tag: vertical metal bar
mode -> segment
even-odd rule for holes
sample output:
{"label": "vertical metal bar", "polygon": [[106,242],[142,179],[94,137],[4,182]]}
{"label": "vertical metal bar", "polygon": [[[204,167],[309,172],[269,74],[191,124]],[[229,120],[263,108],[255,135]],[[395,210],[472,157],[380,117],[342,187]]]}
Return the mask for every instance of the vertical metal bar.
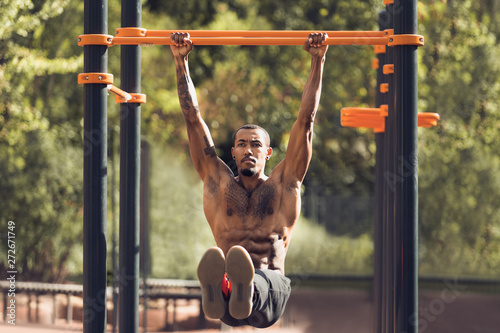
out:
{"label": "vertical metal bar", "polygon": [[[417,141],[418,119],[417,109],[418,89],[417,71],[418,67],[418,47],[409,45],[394,46],[395,72],[394,76],[395,86],[396,132],[397,136],[396,157],[398,181],[395,188],[396,246],[395,251],[396,259],[395,304],[394,313],[396,320],[396,328],[398,332],[416,333],[418,329],[418,231],[418,148]],[[396,9],[394,13],[394,24],[395,34],[417,34],[417,0],[395,0]]]}
{"label": "vertical metal bar", "polygon": [[149,179],[150,147],[147,140],[141,140],[141,169],[140,200],[140,205],[141,233],[140,231],[141,239],[141,255],[140,259],[142,275],[143,287],[143,333],[147,332],[147,326],[148,322],[147,319],[149,291],[147,281],[150,272],[149,231]]}
{"label": "vertical metal bar", "polygon": [[[140,113],[140,103],[123,103],[120,107],[121,116],[120,129],[120,207],[119,256],[120,286],[119,309],[119,331],[123,333],[128,332],[137,333],[139,329],[139,254],[140,239],[139,235],[140,217]],[[133,45],[121,46],[121,89],[130,93],[140,93],[140,46]],[[121,27],[140,27],[142,6],[140,0],[122,0]]]}
{"label": "vertical metal bar", "polygon": [[110,130],[109,156],[111,167],[111,200],[112,222],[112,258],[113,280],[112,296],[113,300],[113,307],[112,330],[113,333],[117,333],[118,323],[118,300],[119,278],[119,269],[117,253],[118,246],[117,241],[117,218],[118,214],[116,212],[116,184],[115,151],[115,131],[112,127]]}
{"label": "vertical metal bar", "polygon": [[[394,265],[393,256],[393,243],[394,239],[393,234],[394,212],[394,183],[395,179],[394,175],[394,121],[395,113],[393,100],[394,88],[393,75],[386,75],[385,77],[389,87],[389,91],[384,97],[388,105],[388,117],[386,118],[384,139],[385,143],[384,190],[385,203],[384,207],[383,240],[383,307],[384,305],[382,328],[383,332],[393,332],[393,319],[392,315],[393,303],[393,269]],[[386,28],[390,30],[393,26],[393,19],[394,5],[387,5]],[[393,64],[393,49],[390,47],[386,47],[386,64]]]}
{"label": "vertical metal bar", "polygon": [[[382,316],[383,312],[382,305],[382,288],[383,274],[382,265],[383,259],[382,255],[383,237],[383,206],[385,201],[384,192],[385,184],[383,176],[384,172],[385,155],[384,150],[384,144],[385,132],[375,133],[376,150],[375,183],[375,206],[374,241],[374,268],[373,291],[374,298],[373,325],[373,332],[378,333],[382,333]],[[380,107],[383,103],[384,99],[380,90],[380,85],[387,82],[383,72],[383,67],[386,62],[386,57],[384,53],[379,53],[377,56],[379,66],[377,70],[376,107]],[[379,29],[383,30],[387,29],[387,11],[384,10],[379,13]]]}
{"label": "vertical metal bar", "polygon": [[[106,332],[106,258],[107,254],[106,235],[107,195],[107,90],[105,84],[85,84],[84,89],[84,228],[84,248],[83,252],[84,262],[83,285],[84,292],[83,321],[83,331],[88,333],[101,332]],[[84,0],[84,34],[108,34],[108,5],[107,0]],[[107,46],[97,45],[85,45],[84,50],[84,72],[107,72]]]}

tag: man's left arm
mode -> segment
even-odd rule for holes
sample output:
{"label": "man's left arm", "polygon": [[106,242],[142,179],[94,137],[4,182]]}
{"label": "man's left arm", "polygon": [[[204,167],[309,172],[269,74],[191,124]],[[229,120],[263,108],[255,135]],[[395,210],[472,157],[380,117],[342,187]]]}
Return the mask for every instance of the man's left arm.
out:
{"label": "man's left arm", "polygon": [[323,69],[328,45],[321,45],[328,37],[326,33],[316,33],[310,35],[303,48],[311,54],[311,67],[309,76],[304,88],[301,104],[298,117],[293,126],[291,132],[285,160],[284,161],[284,178],[290,181],[302,182],[307,171],[312,155],[312,146],[313,124],[319,104],[321,93]]}

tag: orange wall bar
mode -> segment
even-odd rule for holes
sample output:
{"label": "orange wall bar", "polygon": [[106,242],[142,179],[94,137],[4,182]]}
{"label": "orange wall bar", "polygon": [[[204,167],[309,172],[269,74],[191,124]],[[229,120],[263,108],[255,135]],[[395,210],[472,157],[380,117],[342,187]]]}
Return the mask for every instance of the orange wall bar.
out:
{"label": "orange wall bar", "polygon": [[[174,32],[188,32],[191,37],[256,37],[260,38],[265,37],[294,37],[307,38],[307,36],[315,31],[297,30],[250,30],[248,31],[242,30],[166,30],[147,30],[145,37],[170,37],[170,34]],[[318,32],[326,32],[329,37],[384,37],[385,35],[383,31],[317,31]]]}
{"label": "orange wall bar", "polygon": [[[258,38],[248,37],[190,37],[194,45],[303,45],[305,41],[304,37],[262,37]],[[325,45],[387,45],[388,41],[388,37],[330,37],[325,41]],[[166,45],[170,45],[171,43],[170,37],[114,37],[112,43],[114,45],[136,45],[143,44]]]}

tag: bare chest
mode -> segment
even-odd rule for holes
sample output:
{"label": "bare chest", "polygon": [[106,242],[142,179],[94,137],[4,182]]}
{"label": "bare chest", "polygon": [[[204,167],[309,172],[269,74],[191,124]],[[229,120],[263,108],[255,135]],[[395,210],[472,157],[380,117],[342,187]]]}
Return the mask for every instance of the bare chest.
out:
{"label": "bare chest", "polygon": [[248,219],[262,221],[267,217],[276,214],[279,193],[276,185],[272,183],[265,183],[261,185],[252,192],[249,192],[234,182],[227,183],[224,193],[225,215],[229,218],[233,217],[241,219],[244,221]]}

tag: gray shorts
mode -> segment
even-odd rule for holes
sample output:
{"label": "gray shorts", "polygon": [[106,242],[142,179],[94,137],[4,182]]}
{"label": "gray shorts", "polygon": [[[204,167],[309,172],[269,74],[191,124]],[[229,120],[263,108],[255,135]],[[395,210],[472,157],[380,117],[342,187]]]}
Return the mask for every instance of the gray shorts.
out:
{"label": "gray shorts", "polygon": [[253,307],[251,315],[247,318],[242,320],[238,320],[234,318],[229,314],[228,307],[226,307],[226,312],[221,321],[230,326],[240,326],[249,325],[258,328],[265,328],[272,325],[283,315],[286,305],[291,293],[291,280],[276,271],[265,269],[263,270],[255,269]]}

